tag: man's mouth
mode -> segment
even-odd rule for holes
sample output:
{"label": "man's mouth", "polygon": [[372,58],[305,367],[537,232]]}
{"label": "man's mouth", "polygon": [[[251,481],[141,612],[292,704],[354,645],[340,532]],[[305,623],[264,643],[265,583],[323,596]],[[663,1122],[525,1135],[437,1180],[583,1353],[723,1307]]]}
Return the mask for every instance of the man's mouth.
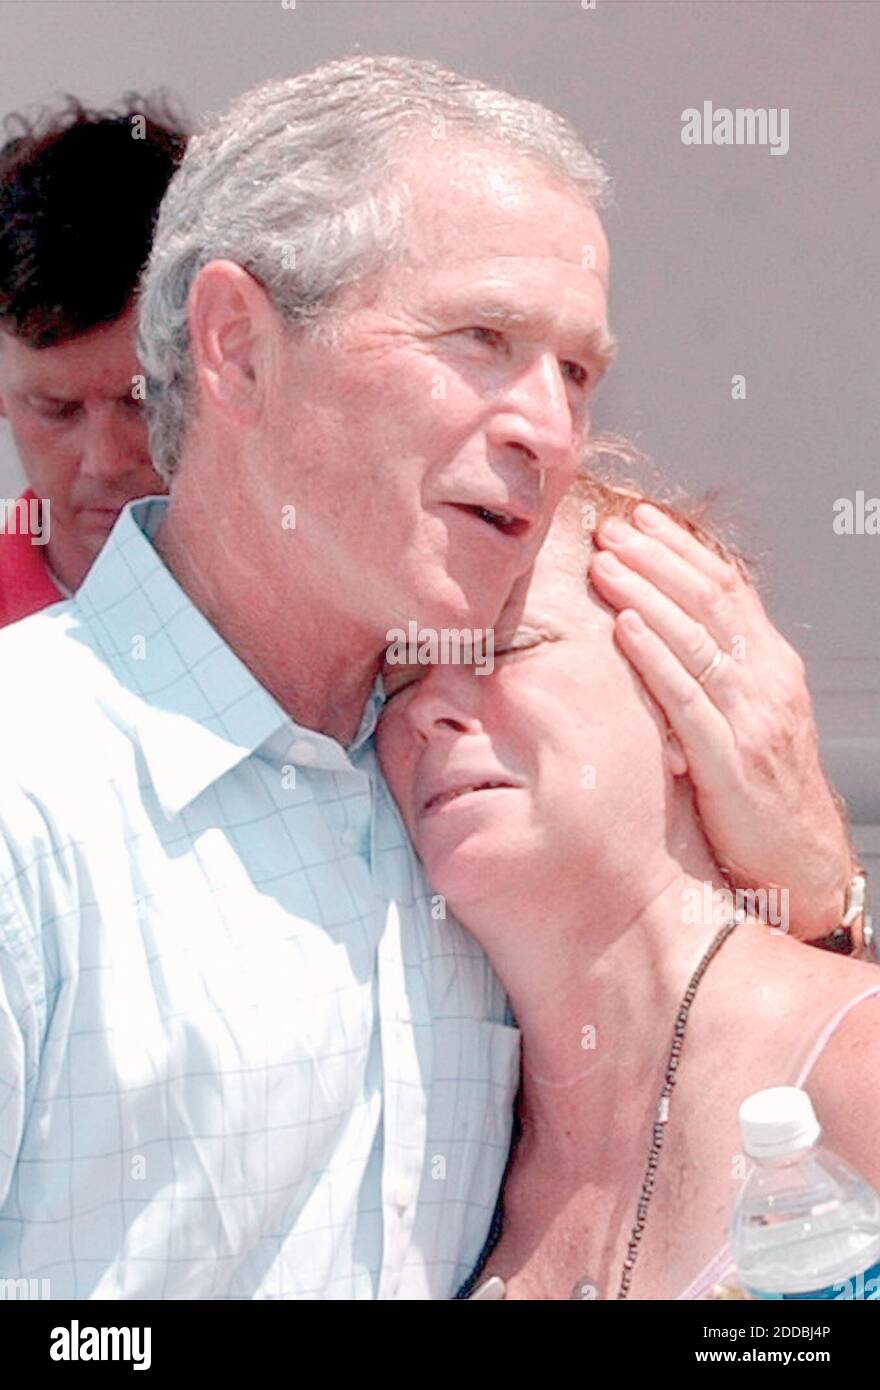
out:
{"label": "man's mouth", "polygon": [[531,522],[526,518],[504,511],[477,504],[470,504],[452,503],[457,510],[469,513],[501,534],[514,538],[518,538],[526,534],[531,528]]}

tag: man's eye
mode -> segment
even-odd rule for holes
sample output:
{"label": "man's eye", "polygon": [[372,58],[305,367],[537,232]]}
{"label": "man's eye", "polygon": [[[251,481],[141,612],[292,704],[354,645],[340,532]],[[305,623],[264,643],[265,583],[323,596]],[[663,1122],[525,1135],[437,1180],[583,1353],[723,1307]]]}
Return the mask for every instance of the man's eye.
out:
{"label": "man's eye", "polygon": [[[562,369],[578,387],[583,388],[587,386],[591,379],[590,371],[578,362],[568,360],[561,363]],[[470,326],[460,331],[468,334],[477,335],[478,339],[492,346],[499,346],[503,341],[503,334],[497,330],[480,326]]]}
{"label": "man's eye", "polygon": [[563,368],[567,368],[571,369],[571,379],[579,386],[583,387],[589,384],[590,378],[590,372],[580,364],[572,361],[567,361],[562,363]]}
{"label": "man's eye", "polygon": [[74,401],[66,402],[38,402],[34,407],[43,418],[54,420],[71,419],[78,411],[80,407],[78,402]]}
{"label": "man's eye", "polygon": [[488,343],[491,345],[496,345],[502,341],[503,335],[497,330],[479,326],[471,326],[461,330],[465,333],[479,335],[480,340]]}

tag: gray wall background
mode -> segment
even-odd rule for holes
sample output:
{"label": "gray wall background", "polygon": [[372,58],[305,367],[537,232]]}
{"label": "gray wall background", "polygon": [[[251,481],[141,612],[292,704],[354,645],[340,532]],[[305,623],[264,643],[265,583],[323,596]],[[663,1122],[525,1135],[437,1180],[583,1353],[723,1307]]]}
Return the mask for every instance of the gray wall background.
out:
{"label": "gray wall background", "polygon": [[[68,90],[97,105],[165,84],[181,95],[193,119],[224,106],[246,86],[352,52],[397,52],[429,57],[550,104],[570,118],[611,165],[617,200],[606,219],[612,247],[612,323],[622,343],[621,358],[599,398],[596,427],[625,431],[655,458],[663,473],[696,491],[716,488],[748,551],[762,558],[765,599],[777,623],[807,658],[827,763],[851,807],[864,848],[880,855],[880,536],[836,536],[831,528],[835,498],[880,495],[877,455],[877,262],[880,4],[861,0],[596,0],[592,10],[577,0],[103,0],[5,0],[0,6],[4,111],[36,103]],[[684,146],[681,113],[708,100],[718,107],[790,108],[790,150],[774,157],[766,147]],[[0,495],[13,496],[21,479],[6,427],[0,422]],[[747,399],[731,400],[731,376],[746,376]]]}

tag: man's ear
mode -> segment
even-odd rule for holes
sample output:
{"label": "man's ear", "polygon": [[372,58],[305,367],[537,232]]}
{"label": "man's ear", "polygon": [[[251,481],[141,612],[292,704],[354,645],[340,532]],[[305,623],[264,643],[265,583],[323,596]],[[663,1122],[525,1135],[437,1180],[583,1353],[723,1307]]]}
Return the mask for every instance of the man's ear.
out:
{"label": "man's ear", "polygon": [[190,340],[197,377],[207,398],[227,417],[243,425],[254,424],[259,415],[265,380],[266,351],[275,311],[263,287],[241,266],[229,260],[215,260],[202,267],[191,289],[188,310]]}

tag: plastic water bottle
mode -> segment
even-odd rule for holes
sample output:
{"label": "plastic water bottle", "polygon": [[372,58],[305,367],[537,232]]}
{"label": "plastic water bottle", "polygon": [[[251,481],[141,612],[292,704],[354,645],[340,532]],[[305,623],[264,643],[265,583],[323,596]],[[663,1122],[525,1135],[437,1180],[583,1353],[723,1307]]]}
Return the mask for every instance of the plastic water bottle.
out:
{"label": "plastic water bottle", "polygon": [[748,1097],[740,1106],[739,1117],[744,1152],[755,1162],[734,1207],[731,1230],[731,1248],[743,1291],[754,1298],[768,1300],[880,1300],[880,1194],[850,1164],[817,1144],[822,1132],[807,1092],[787,1086],[762,1090]]}

